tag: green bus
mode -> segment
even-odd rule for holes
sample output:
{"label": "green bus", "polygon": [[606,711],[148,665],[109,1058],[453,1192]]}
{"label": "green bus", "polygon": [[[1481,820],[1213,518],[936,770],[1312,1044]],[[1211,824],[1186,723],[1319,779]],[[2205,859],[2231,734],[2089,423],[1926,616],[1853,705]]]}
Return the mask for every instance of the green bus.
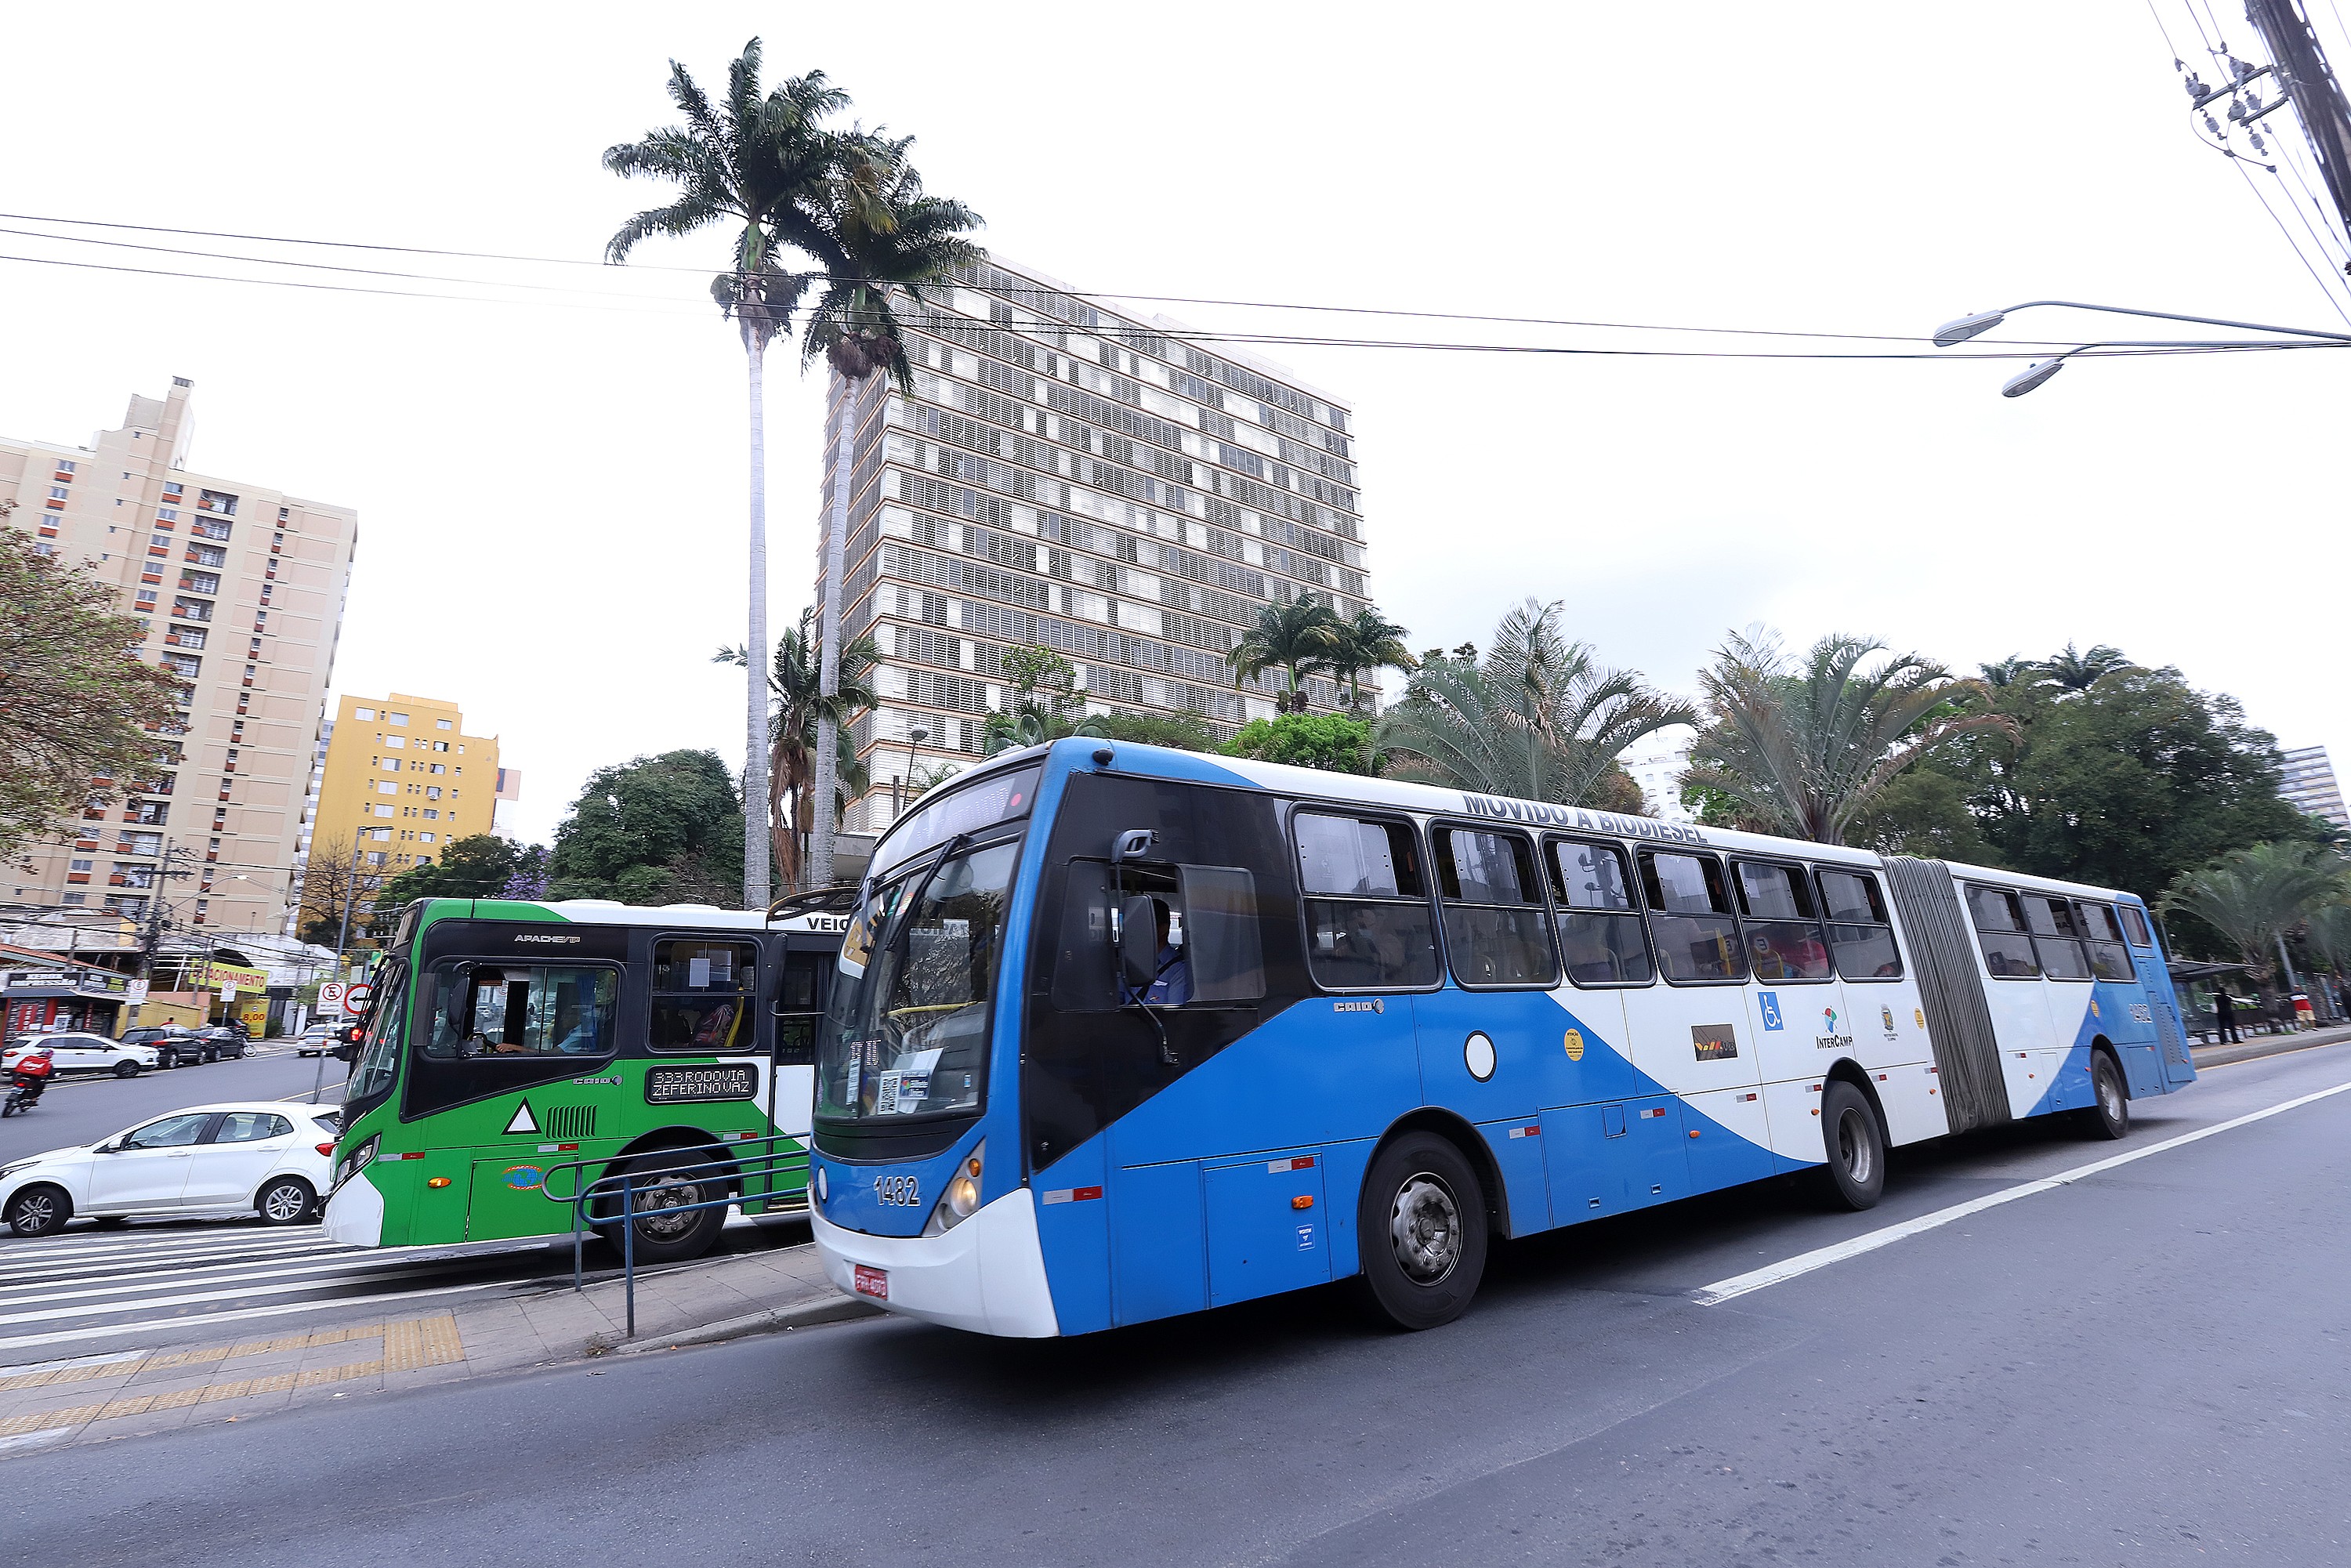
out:
{"label": "green bus", "polygon": [[[726,1218],[724,1207],[664,1210],[733,1196],[747,1214],[803,1207],[815,1041],[853,888],[788,899],[766,915],[692,904],[643,907],[605,901],[423,900],[402,912],[360,1030],[324,1220],[330,1239],[360,1246],[437,1245],[569,1233],[576,1220],[568,1197],[603,1176],[637,1177],[634,1254],[639,1262],[691,1258],[711,1248]],[[617,1218],[599,1228],[617,1243]]]}

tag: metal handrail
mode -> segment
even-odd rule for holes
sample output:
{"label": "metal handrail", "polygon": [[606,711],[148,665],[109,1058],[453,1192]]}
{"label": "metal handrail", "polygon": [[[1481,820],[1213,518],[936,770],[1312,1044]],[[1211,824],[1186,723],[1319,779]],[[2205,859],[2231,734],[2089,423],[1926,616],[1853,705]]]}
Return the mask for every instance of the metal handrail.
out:
{"label": "metal handrail", "polygon": [[[582,1258],[585,1230],[597,1223],[588,1212],[591,1202],[618,1194],[622,1201],[621,1222],[627,1337],[635,1338],[634,1286],[634,1221],[638,1214],[633,1199],[656,1172],[622,1171],[592,1178],[566,1195],[553,1192],[549,1185],[559,1173],[569,1172],[576,1176],[590,1166],[606,1166],[626,1156],[617,1155],[567,1162],[546,1168],[538,1189],[549,1200],[571,1206],[575,1291],[584,1290]],[[747,1159],[730,1156],[668,1167],[657,1175],[664,1179],[701,1179],[705,1175],[726,1181],[737,1188],[733,1194],[691,1203],[661,1205],[664,1216],[727,1207],[741,1202],[749,1177],[762,1174],[772,1176],[787,1160],[807,1157],[808,1146],[791,1134],[779,1133],[732,1143],[730,1150],[765,1144],[768,1152]],[[768,1199],[799,1194],[805,1207],[808,1187],[776,1188],[771,1182]],[[796,1146],[788,1151],[773,1145],[793,1139]]]}

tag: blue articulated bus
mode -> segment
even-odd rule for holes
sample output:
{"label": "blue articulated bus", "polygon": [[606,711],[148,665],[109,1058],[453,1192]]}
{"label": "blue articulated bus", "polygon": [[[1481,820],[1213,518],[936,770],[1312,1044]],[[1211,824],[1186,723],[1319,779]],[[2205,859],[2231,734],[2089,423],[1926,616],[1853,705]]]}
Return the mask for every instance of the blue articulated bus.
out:
{"label": "blue articulated bus", "polygon": [[1973,867],[1383,780],[1081,738],[998,758],[923,801],[878,844],[844,944],[819,1046],[811,1165],[816,1243],[834,1283],[901,1314],[1017,1337],[1085,1333],[1352,1278],[1377,1313],[1406,1329],[1447,1322],[1469,1305],[1491,1243],[1780,1174],[1813,1170],[1823,1192],[1857,1208],[1877,1201],[1887,1147],[2029,1116],[2069,1113],[2093,1135],[2125,1136],[2131,1102],[2194,1080],[2152,922],[2132,894]]}

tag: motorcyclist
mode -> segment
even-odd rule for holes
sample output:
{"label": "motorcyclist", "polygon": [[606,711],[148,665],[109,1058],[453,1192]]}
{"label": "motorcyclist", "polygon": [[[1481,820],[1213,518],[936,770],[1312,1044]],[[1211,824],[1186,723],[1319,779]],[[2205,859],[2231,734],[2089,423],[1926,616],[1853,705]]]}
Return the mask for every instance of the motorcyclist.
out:
{"label": "motorcyclist", "polygon": [[37,1103],[42,1092],[54,1075],[53,1048],[38,1045],[21,1053],[11,1070],[7,1104],[12,1111],[28,1110]]}

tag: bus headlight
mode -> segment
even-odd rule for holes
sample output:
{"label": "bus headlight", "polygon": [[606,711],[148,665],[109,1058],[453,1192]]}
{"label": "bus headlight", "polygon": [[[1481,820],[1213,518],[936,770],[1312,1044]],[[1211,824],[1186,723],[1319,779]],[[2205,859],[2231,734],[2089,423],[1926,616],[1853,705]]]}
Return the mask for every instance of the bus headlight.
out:
{"label": "bus headlight", "polygon": [[984,1139],[952,1176],[923,1232],[924,1237],[941,1235],[975,1213],[980,1206],[980,1178],[984,1166],[985,1145]]}
{"label": "bus headlight", "polygon": [[824,1168],[820,1165],[816,1168],[815,1180],[815,1191],[817,1198],[820,1202],[827,1201],[829,1197],[829,1185]]}
{"label": "bus headlight", "polygon": [[370,1136],[343,1159],[336,1172],[332,1186],[339,1187],[357,1174],[375,1158],[380,1144],[381,1134]]}

